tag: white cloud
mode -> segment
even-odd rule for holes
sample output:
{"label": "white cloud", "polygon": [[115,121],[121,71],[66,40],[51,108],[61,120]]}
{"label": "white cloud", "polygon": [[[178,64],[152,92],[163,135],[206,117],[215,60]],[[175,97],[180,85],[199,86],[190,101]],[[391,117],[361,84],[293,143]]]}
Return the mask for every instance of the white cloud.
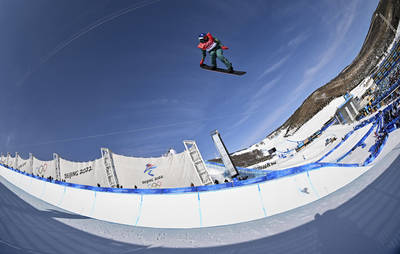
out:
{"label": "white cloud", "polygon": [[266,69],[257,79],[257,80],[261,80],[262,78],[278,69],[290,58],[290,55],[288,55],[284,57],[279,61],[274,64]]}
{"label": "white cloud", "polygon": [[[283,57],[277,62],[267,68],[257,79],[258,80],[260,80],[269,74],[277,70],[281,67],[288,61],[291,56],[290,54]],[[299,34],[287,43],[287,46],[293,49],[294,48],[298,47],[301,43],[305,41],[310,35],[308,32],[304,32]],[[283,47],[282,50],[287,47]]]}
{"label": "white cloud", "polygon": [[246,106],[246,109],[244,113],[243,112],[243,117],[232,126],[232,129],[242,124],[248,120],[251,115],[258,111],[263,104],[266,103],[266,96],[269,91],[280,81],[281,77],[280,76],[263,85],[250,99]]}
{"label": "white cloud", "polygon": [[287,114],[287,108],[291,105],[296,102],[296,97],[287,97],[288,99],[284,104],[277,108],[269,114],[266,117],[259,125],[257,129],[253,131],[247,136],[245,141],[244,142],[244,146],[249,146],[257,142],[268,134],[266,129],[268,129],[274,125],[275,125],[277,120],[282,119],[282,117],[286,112]]}
{"label": "white cloud", "polygon": [[309,32],[304,32],[302,33],[301,33],[288,42],[287,46],[288,45],[290,47],[296,47],[298,46],[303,42],[310,36]]}
{"label": "white cloud", "polygon": [[302,81],[299,86],[295,89],[293,93],[297,94],[313,81],[315,75],[327,64],[333,60],[339,47],[344,41],[345,37],[351,26],[354,20],[356,13],[357,1],[351,5],[346,10],[341,17],[341,21],[337,24],[335,32],[332,36],[335,39],[328,49],[319,57],[319,62],[315,65],[307,69],[304,73],[304,77]]}

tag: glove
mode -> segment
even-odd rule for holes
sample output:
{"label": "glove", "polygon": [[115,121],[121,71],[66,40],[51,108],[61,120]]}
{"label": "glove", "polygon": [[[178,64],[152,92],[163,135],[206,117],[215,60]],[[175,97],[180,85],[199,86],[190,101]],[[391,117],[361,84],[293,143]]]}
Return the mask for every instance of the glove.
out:
{"label": "glove", "polygon": [[201,59],[200,64],[200,66],[204,66],[204,59]]}
{"label": "glove", "polygon": [[225,46],[221,46],[222,49],[225,50],[229,49],[229,48]]}

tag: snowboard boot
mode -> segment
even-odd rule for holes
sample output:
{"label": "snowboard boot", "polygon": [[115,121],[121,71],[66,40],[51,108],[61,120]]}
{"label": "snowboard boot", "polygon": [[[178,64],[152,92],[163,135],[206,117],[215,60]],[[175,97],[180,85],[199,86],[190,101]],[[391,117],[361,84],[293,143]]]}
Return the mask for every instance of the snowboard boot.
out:
{"label": "snowboard boot", "polygon": [[229,73],[233,73],[234,72],[233,67],[234,66],[230,65],[227,70],[228,70]]}
{"label": "snowboard boot", "polygon": [[216,70],[217,66],[211,66],[211,70]]}

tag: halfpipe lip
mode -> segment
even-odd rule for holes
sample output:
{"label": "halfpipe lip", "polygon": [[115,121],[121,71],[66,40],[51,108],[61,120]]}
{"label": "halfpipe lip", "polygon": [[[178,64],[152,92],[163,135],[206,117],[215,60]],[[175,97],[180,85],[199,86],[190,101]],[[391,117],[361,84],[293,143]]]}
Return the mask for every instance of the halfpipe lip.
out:
{"label": "halfpipe lip", "polygon": [[220,184],[189,187],[170,188],[148,189],[119,188],[101,187],[64,182],[56,180],[51,180],[46,178],[23,172],[0,163],[0,165],[17,173],[43,181],[51,183],[74,188],[94,191],[99,192],[104,192],[133,194],[140,194],[144,195],[149,194],[176,194],[191,193],[215,191],[251,185],[274,180],[299,174],[327,167],[364,167],[358,164],[330,163],[319,162],[315,162],[289,168],[270,172],[265,176],[259,177],[246,180],[229,182]]}

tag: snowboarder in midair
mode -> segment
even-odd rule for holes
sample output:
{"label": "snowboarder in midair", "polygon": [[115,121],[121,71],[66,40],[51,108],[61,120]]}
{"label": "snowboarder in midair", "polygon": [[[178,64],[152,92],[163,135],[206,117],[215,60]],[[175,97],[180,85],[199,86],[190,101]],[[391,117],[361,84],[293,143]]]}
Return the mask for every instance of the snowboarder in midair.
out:
{"label": "snowboarder in midair", "polygon": [[215,37],[214,37],[209,33],[201,33],[198,37],[199,41],[198,48],[200,48],[202,52],[202,58],[200,62],[200,66],[203,67],[204,65],[204,61],[206,57],[206,53],[209,52],[211,59],[211,69],[214,70],[217,68],[216,58],[220,59],[226,66],[228,71],[231,73],[234,72],[232,65],[223,55],[223,50],[229,49],[227,47],[222,45],[221,41]]}

